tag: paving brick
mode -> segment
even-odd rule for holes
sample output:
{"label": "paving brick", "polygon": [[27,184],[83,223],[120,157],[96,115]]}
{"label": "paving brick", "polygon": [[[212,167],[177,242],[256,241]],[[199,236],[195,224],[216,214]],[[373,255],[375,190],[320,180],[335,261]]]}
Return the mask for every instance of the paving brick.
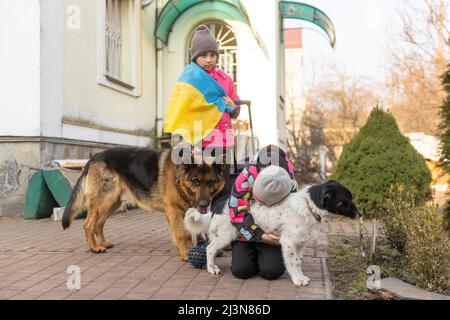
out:
{"label": "paving brick", "polygon": [[[150,300],[177,300],[178,298],[178,296],[170,295],[158,295],[160,296],[155,296],[150,298]],[[205,299],[201,299],[199,300],[203,300]],[[184,300],[186,299],[181,299]]]}
{"label": "paving brick", "polygon": [[9,290],[0,290],[0,300],[9,299],[9,298],[18,294],[22,291],[18,290],[13,290],[7,289]]}
{"label": "paving brick", "polygon": [[[9,219],[2,227],[0,238],[0,299],[18,298],[47,300],[72,299],[82,300],[89,299],[151,299],[155,300],[174,299],[194,300],[199,299],[319,299],[326,295],[322,269],[322,259],[327,257],[328,246],[326,233],[339,232],[355,232],[355,227],[342,221],[325,223],[322,227],[323,234],[317,242],[308,244],[303,265],[304,273],[313,280],[308,288],[295,288],[287,272],[277,281],[267,281],[258,276],[245,280],[234,278],[230,271],[231,253],[227,252],[216,260],[223,272],[217,276],[212,276],[205,270],[196,269],[181,260],[172,244],[164,215],[140,210],[134,210],[110,218],[105,228],[105,233],[116,246],[104,254],[94,255],[88,251],[82,225],[82,220],[75,220],[70,228],[63,231],[60,224],[52,222],[48,219],[36,221],[17,218]],[[70,275],[65,272],[70,265],[78,265],[81,269],[81,290],[67,290],[66,282]]]}
{"label": "paving brick", "polygon": [[229,299],[235,297],[237,297],[240,291],[240,289],[241,288],[237,287],[233,289],[225,289],[217,288],[213,289],[209,295],[209,297],[216,297]]}
{"label": "paving brick", "polygon": [[64,300],[81,300],[85,301],[86,299],[87,301],[90,300],[94,299],[90,296],[74,295],[70,295],[72,296],[65,297]]}
{"label": "paving brick", "polygon": [[122,298],[120,299],[125,300],[148,300],[150,297],[150,295],[145,293],[129,293]]}
{"label": "paving brick", "polygon": [[125,296],[129,291],[129,289],[127,288],[111,288],[104,291],[97,295],[95,295],[95,299],[120,299],[120,298]]}
{"label": "paving brick", "polygon": [[20,293],[18,294],[13,296],[7,299],[12,300],[34,300],[41,294],[37,293]]}
{"label": "paving brick", "polygon": [[[179,296],[178,297],[179,300],[204,300],[208,299],[208,293],[200,293],[193,291],[194,292],[190,291],[184,293]],[[151,297],[152,301],[154,299],[158,299],[158,296],[154,297]],[[230,299],[232,298],[228,298],[226,299]]]}
{"label": "paving brick", "polygon": [[44,294],[37,297],[37,300],[61,300],[65,298],[71,294],[69,291],[64,292],[62,291],[51,291],[53,292],[48,292]]}
{"label": "paving brick", "polygon": [[156,291],[151,297],[151,299],[157,299],[155,300],[162,299],[178,299],[181,294],[182,296],[182,290],[179,289],[181,288],[167,288],[163,287]]}
{"label": "paving brick", "polygon": [[319,250],[321,251],[317,251],[316,250],[315,257],[322,258],[328,258],[328,252],[323,250]]}

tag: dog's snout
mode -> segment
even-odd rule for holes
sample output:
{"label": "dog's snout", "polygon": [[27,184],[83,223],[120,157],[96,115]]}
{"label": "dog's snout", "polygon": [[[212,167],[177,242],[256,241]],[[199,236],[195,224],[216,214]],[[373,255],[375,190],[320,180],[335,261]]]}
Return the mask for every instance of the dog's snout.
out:
{"label": "dog's snout", "polygon": [[198,206],[197,210],[202,214],[206,214],[208,211],[209,206],[211,201],[208,199],[202,199],[198,201]]}
{"label": "dog's snout", "polygon": [[198,204],[199,207],[207,208],[210,204],[210,200],[204,199],[203,199],[199,201]]}
{"label": "dog's snout", "polygon": [[358,212],[360,211],[355,210],[353,213],[353,219],[357,219],[363,216],[362,213]]}

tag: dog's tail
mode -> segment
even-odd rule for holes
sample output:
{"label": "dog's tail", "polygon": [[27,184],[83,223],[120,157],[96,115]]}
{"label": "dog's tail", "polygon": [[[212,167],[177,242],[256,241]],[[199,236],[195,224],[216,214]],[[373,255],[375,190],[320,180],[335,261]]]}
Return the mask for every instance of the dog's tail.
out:
{"label": "dog's tail", "polygon": [[63,215],[62,221],[62,225],[63,229],[67,229],[71,223],[76,217],[85,207],[85,196],[84,198],[85,190],[85,183],[86,177],[90,167],[91,161],[88,161],[83,170],[81,175],[78,179],[73,190],[69,201],[65,208]]}
{"label": "dog's tail", "polygon": [[192,236],[202,235],[206,234],[209,228],[212,217],[212,213],[211,211],[206,214],[200,214],[195,208],[191,208],[186,211],[184,222],[186,229]]}

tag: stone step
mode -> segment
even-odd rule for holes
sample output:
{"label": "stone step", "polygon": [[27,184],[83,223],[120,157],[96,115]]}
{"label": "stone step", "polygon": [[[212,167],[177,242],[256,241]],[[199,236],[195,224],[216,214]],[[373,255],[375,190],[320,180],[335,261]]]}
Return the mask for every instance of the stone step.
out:
{"label": "stone step", "polygon": [[394,278],[385,278],[380,281],[380,288],[376,289],[376,290],[383,298],[388,299],[417,300],[450,300],[449,296],[431,292],[426,290],[407,283],[401,280]]}

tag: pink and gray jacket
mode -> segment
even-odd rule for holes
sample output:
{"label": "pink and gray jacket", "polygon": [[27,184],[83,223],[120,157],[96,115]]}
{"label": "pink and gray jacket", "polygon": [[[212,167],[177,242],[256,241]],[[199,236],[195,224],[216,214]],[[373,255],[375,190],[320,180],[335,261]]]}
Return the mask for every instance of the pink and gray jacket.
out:
{"label": "pink and gray jacket", "polygon": [[[254,158],[243,170],[237,178],[234,184],[231,195],[228,201],[230,218],[233,225],[240,233],[239,241],[261,241],[261,236],[265,233],[259,226],[255,224],[253,217],[250,212],[250,205],[255,202],[252,191],[254,183],[259,173],[263,168]],[[279,158],[278,165],[286,170],[289,174],[292,180],[292,187],[291,192],[297,192],[297,183],[295,179],[294,170],[292,165],[287,156],[281,151]]]}

